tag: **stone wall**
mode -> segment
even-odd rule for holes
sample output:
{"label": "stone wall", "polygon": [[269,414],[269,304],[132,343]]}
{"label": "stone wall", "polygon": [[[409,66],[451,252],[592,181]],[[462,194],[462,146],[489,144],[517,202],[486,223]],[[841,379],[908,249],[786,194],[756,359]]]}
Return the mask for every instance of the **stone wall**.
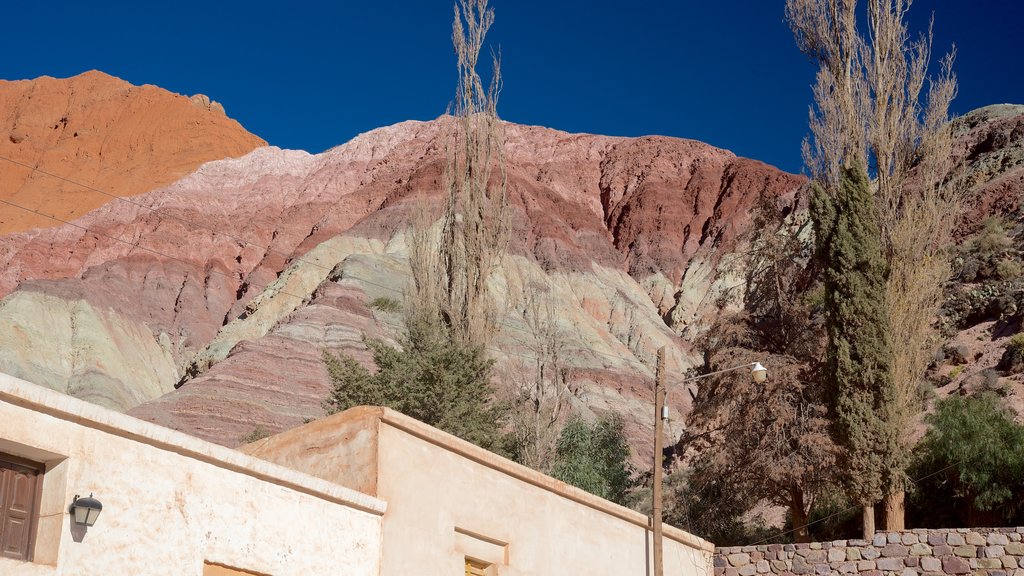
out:
{"label": "stone wall", "polygon": [[876,533],[873,540],[845,540],[799,544],[779,544],[716,548],[714,560],[714,576],[754,576],[762,574],[828,576],[846,574],[858,574],[862,576],[931,576],[971,574],[981,576],[1024,576],[1024,527],[1012,528],[995,528],[918,530]]}

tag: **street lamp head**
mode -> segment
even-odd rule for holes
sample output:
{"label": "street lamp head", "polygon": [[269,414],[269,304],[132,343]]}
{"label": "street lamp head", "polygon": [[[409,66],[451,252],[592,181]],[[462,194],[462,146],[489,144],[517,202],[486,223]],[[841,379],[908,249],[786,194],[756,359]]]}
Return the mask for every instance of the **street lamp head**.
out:
{"label": "street lamp head", "polygon": [[756,362],[752,364],[751,374],[753,382],[758,383],[762,383],[766,381],[767,377],[767,370],[760,362]]}

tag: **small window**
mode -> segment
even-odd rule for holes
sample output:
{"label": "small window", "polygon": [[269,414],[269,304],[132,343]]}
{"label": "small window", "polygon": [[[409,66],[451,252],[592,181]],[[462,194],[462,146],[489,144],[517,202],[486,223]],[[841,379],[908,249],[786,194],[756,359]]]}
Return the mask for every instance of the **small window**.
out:
{"label": "small window", "polygon": [[465,576],[493,576],[495,572],[492,567],[494,565],[476,560],[467,557],[465,560]]}
{"label": "small window", "polygon": [[24,459],[0,453],[0,555],[7,558],[31,562],[38,515],[39,499],[44,466]]}

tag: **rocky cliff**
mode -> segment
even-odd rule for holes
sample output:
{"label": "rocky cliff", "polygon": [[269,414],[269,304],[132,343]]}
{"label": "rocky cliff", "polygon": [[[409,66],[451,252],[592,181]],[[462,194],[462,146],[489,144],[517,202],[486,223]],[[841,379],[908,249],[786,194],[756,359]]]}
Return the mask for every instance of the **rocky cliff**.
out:
{"label": "rocky cliff", "polygon": [[[222,106],[201,94],[189,98],[149,85],[137,86],[95,70],[67,79],[43,77],[32,80],[0,81],[0,158],[0,200],[8,200],[69,221],[112,200],[108,195],[129,196],[146,192],[180,179],[207,161],[240,156],[266,143],[226,116]],[[5,206],[0,211],[0,234],[55,225],[53,220]],[[92,190],[61,179],[68,178],[103,191]]]}

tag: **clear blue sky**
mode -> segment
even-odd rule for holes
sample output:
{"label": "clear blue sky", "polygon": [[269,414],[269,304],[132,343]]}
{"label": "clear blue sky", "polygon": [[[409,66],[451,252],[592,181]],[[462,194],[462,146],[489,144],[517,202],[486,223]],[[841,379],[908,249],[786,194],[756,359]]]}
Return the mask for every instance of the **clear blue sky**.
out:
{"label": "clear blue sky", "polygon": [[[454,91],[455,69],[450,44],[451,0],[295,2],[96,2],[10,2],[5,5],[0,40],[0,78],[65,77],[96,68],[137,84],[150,83],[184,94],[204,93],[224,104],[230,116],[274,145],[317,152],[344,142],[362,131],[408,119],[431,119],[443,113]],[[490,0],[498,19],[488,39],[503,50],[505,85],[498,113],[507,120],[573,131],[618,135],[661,134],[699,139],[795,172],[801,170],[800,143],[804,135],[813,69],[795,47],[783,19],[783,0]],[[957,113],[997,102],[1024,103],[1020,26],[1024,19],[1024,3],[1016,0],[916,0],[913,12],[917,30],[935,13],[936,51],[942,53],[956,41],[961,91],[954,107]]]}

